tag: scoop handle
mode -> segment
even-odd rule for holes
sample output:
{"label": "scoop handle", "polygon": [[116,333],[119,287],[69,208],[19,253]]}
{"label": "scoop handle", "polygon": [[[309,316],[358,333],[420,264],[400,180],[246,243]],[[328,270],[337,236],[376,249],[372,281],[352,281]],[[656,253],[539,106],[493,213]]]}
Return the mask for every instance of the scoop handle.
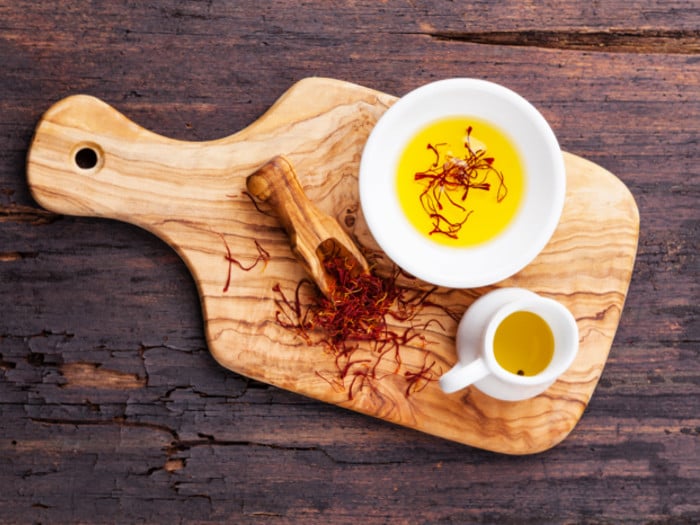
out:
{"label": "scoop handle", "polygon": [[290,238],[292,250],[302,263],[307,271],[325,295],[330,297],[333,286],[333,279],[324,271],[322,258],[324,250],[319,250],[319,246],[325,245],[331,238],[341,253],[356,259],[363,271],[368,271],[368,265],[364,257],[348,234],[342,229],[335,219],[323,213],[306,195],[290,162],[283,156],[276,156],[261,167],[247,178],[246,185],[249,192],[260,201],[267,202],[275,212]]}

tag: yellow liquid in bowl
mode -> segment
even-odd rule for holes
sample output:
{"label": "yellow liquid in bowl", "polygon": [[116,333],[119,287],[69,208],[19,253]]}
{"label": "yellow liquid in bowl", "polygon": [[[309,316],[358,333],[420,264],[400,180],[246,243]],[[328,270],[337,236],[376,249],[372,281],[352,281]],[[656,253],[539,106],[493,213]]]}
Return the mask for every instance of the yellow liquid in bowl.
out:
{"label": "yellow liquid in bowl", "polygon": [[[521,202],[525,187],[524,165],[516,148],[504,132],[486,121],[467,117],[454,117],[436,121],[418,132],[407,145],[398,162],[396,184],[400,205],[410,223],[420,232],[437,243],[458,247],[473,246],[486,242],[501,233],[514,218]],[[462,166],[474,165],[482,168],[463,170],[462,184],[456,184],[454,178],[445,178],[442,182],[436,177],[446,173],[446,163],[462,162]]]}

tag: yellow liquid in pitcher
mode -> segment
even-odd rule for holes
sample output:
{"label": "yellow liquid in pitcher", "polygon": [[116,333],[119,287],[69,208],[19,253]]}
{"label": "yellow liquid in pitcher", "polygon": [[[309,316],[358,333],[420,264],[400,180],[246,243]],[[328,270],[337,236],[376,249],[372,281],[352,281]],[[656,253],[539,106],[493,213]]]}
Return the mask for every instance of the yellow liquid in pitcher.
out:
{"label": "yellow liquid in pitcher", "polygon": [[550,326],[539,316],[529,311],[517,311],[507,316],[496,329],[493,342],[495,358],[502,368],[514,374],[526,376],[536,375],[544,370],[552,360],[554,349],[554,338]]}
{"label": "yellow liquid in pitcher", "polygon": [[[458,247],[479,245],[495,237],[505,229],[515,216],[519,208],[525,188],[524,164],[514,145],[505,133],[488,122],[470,117],[451,117],[431,123],[412,138],[399,159],[396,184],[400,205],[410,223],[420,232],[437,243]],[[466,176],[457,181],[453,178],[435,179],[445,174],[445,162],[461,161],[470,166],[478,165],[476,155],[480,155],[479,168],[461,172]]]}

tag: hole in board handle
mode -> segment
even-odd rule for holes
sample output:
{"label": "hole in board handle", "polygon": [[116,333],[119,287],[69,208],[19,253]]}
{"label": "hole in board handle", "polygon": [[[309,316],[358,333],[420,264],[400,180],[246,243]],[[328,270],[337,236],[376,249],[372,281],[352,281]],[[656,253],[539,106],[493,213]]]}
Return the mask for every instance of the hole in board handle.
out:
{"label": "hole in board handle", "polygon": [[93,173],[97,171],[102,167],[104,160],[104,155],[102,150],[97,144],[91,143],[79,143],[72,149],[71,158],[75,168],[82,173],[90,172]]}
{"label": "hole in board handle", "polygon": [[79,168],[87,170],[93,168],[97,165],[98,159],[98,154],[93,148],[89,147],[83,147],[78,150],[75,154],[75,160],[76,164]]}

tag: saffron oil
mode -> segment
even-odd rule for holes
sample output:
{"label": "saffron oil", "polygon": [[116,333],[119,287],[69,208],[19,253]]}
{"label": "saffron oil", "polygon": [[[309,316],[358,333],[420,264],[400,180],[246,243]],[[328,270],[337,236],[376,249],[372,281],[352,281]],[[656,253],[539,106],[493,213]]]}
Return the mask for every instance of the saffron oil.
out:
{"label": "saffron oil", "polygon": [[545,320],[535,313],[527,311],[516,311],[506,317],[497,328],[494,335],[493,344],[495,358],[501,367],[514,374],[524,376],[534,376],[544,371],[551,361],[554,353],[554,337],[551,329]]}
{"label": "saffron oil", "polygon": [[474,246],[486,242],[501,233],[516,216],[526,185],[523,160],[506,133],[486,121],[465,117],[452,117],[433,122],[418,132],[407,145],[398,162],[396,184],[400,205],[410,223],[420,232],[435,242],[454,247]]}

